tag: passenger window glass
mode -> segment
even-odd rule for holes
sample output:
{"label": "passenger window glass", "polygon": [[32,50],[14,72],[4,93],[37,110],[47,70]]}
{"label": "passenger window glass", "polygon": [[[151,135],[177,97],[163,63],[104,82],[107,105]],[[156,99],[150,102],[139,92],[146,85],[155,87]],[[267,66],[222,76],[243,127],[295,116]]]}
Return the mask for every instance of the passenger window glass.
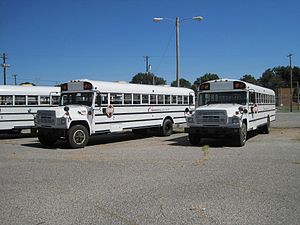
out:
{"label": "passenger window glass", "polygon": [[150,104],[156,104],[156,95],[150,95]]}
{"label": "passenger window glass", "polygon": [[178,104],[182,104],[183,103],[182,98],[182,96],[178,96]]}
{"label": "passenger window glass", "polygon": [[158,104],[163,104],[164,103],[163,100],[163,95],[158,95]]}
{"label": "passenger window glass", "polygon": [[140,104],[141,96],[140,94],[133,94],[133,104]]}
{"label": "passenger window glass", "polygon": [[144,95],[143,93],[142,98],[142,104],[149,104],[149,95]]}
{"label": "passenger window glass", "polygon": [[28,96],[28,105],[38,105],[38,96]]}
{"label": "passenger window glass", "polygon": [[0,105],[13,105],[13,96],[9,95],[11,96],[0,96]]}
{"label": "passenger window glass", "polygon": [[50,96],[40,96],[40,104],[43,105],[49,105],[50,103]]}
{"label": "passenger window glass", "polygon": [[52,96],[52,105],[59,105],[59,96]]}
{"label": "passenger window glass", "polygon": [[124,94],[124,104],[132,104],[132,94]]}
{"label": "passenger window glass", "polygon": [[165,95],[165,104],[170,104],[170,99],[171,101],[170,96],[170,95]]}
{"label": "passenger window glass", "polygon": [[110,96],[110,104],[122,104],[122,94],[118,93],[111,93]]}
{"label": "passenger window glass", "polygon": [[186,104],[187,106],[188,102],[188,96],[184,96],[184,104]]}
{"label": "passenger window glass", "polygon": [[26,105],[26,96],[15,96],[15,105]]}
{"label": "passenger window glass", "polygon": [[177,98],[176,97],[178,96],[172,96],[172,104],[176,104],[177,102]]}

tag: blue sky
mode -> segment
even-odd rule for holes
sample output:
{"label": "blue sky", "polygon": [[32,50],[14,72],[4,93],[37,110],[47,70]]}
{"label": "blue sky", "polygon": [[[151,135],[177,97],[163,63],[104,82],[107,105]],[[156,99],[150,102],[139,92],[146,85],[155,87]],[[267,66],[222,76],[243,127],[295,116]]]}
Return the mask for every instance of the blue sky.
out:
{"label": "blue sky", "polygon": [[[156,23],[152,21],[152,17],[164,17],[174,19],[178,16],[182,19],[200,15],[204,17],[204,21],[187,20],[180,25],[181,76],[193,83],[196,78],[208,73],[216,73],[223,78],[239,78],[246,74],[250,74],[258,78],[266,69],[281,65],[285,66],[289,63],[287,55],[293,52],[293,64],[299,66],[300,44],[300,0],[294,0],[153,0],[18,0],[0,0],[0,53],[8,53],[8,62],[11,66],[8,70],[8,83],[13,84],[12,74],[17,74],[17,82],[28,81],[43,85],[52,85],[73,79],[82,78],[111,81],[121,80],[129,82],[136,73],[145,71],[145,65],[144,56],[150,56],[150,63],[154,74],[165,79],[169,83],[175,80],[175,22],[167,21]],[[3,84],[3,73],[1,67],[0,84]]]}

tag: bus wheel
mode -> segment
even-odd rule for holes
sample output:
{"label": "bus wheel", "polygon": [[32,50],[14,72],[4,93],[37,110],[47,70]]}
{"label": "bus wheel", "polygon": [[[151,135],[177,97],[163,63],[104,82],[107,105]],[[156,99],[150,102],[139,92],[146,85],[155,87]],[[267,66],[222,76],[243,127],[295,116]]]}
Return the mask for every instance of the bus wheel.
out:
{"label": "bus wheel", "polygon": [[163,123],[163,126],[161,128],[161,135],[164,136],[170,136],[173,132],[173,124],[171,120],[169,119],[165,119]]}
{"label": "bus wheel", "polygon": [[69,145],[73,148],[83,148],[88,142],[89,136],[87,128],[85,126],[78,124],[80,125],[75,125],[70,128],[67,133],[67,138]]}
{"label": "bus wheel", "polygon": [[241,129],[240,127],[239,132],[236,138],[236,142],[237,146],[241,147],[245,145],[247,138],[247,128],[245,123],[243,123]]}
{"label": "bus wheel", "polygon": [[189,133],[188,137],[190,144],[196,146],[200,144],[200,141],[201,139],[199,135],[194,133]]}
{"label": "bus wheel", "polygon": [[265,134],[269,134],[270,130],[270,119],[268,116],[267,121],[267,122],[262,128],[262,132]]}
{"label": "bus wheel", "polygon": [[43,129],[39,129],[37,135],[38,139],[42,145],[47,146],[51,146],[57,141],[58,137]]}

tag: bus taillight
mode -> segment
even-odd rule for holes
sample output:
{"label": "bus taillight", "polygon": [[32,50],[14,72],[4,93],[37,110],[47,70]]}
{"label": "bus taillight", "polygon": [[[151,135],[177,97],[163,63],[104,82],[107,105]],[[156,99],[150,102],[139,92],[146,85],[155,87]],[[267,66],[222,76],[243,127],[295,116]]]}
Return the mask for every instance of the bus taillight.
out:
{"label": "bus taillight", "polygon": [[92,84],[89,82],[84,82],[83,85],[84,90],[91,90],[92,88]]}
{"label": "bus taillight", "polygon": [[233,84],[233,88],[236,89],[245,89],[246,87],[245,83],[237,81],[234,81]]}
{"label": "bus taillight", "polygon": [[210,84],[209,83],[205,83],[200,85],[200,90],[210,90]]}
{"label": "bus taillight", "polygon": [[68,85],[69,84],[65,83],[61,85],[61,91],[67,91],[68,89]]}

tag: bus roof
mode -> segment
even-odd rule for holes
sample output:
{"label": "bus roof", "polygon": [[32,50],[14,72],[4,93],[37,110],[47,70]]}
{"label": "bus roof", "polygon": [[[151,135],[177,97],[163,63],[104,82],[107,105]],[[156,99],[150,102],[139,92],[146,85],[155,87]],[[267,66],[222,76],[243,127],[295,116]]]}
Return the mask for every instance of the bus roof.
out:
{"label": "bus roof", "polygon": [[173,95],[171,94],[178,95],[190,95],[188,94],[193,93],[195,92],[191,89],[180,87],[161,86],[157,85],[152,85],[138,84],[119,82],[96,81],[95,80],[82,79],[80,80],[76,80],[68,82],[67,84],[88,82],[92,84],[92,90],[99,90],[100,92],[127,93],[148,94],[166,94]]}
{"label": "bus roof", "polygon": [[60,93],[60,89],[59,87],[43,86],[26,86],[8,85],[0,85],[0,95],[49,95],[50,93],[55,94],[55,93],[59,94]]}
{"label": "bus roof", "polygon": [[227,91],[231,89],[227,87],[231,87],[232,90],[236,90],[234,89],[233,88],[233,82],[240,82],[245,84],[246,86],[246,90],[251,91],[253,91],[266,94],[275,95],[275,93],[273,90],[260,86],[249,83],[244,81],[232,79],[219,79],[217,80],[211,80],[203,83],[203,84],[208,83],[211,85],[211,90],[209,91],[214,91],[219,90],[217,91],[225,90]]}

